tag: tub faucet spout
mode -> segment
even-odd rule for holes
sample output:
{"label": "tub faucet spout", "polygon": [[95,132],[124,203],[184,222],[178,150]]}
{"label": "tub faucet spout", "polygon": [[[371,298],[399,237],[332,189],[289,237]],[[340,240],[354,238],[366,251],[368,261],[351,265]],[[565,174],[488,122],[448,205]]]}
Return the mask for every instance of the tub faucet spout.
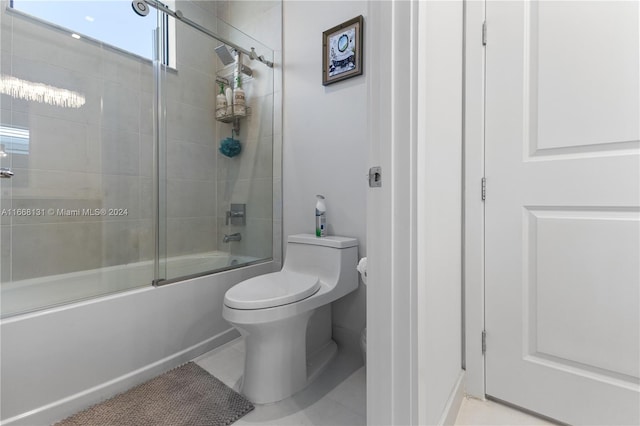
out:
{"label": "tub faucet spout", "polygon": [[231,241],[241,241],[241,234],[238,232],[230,235],[225,234],[223,240],[224,243],[228,243]]}

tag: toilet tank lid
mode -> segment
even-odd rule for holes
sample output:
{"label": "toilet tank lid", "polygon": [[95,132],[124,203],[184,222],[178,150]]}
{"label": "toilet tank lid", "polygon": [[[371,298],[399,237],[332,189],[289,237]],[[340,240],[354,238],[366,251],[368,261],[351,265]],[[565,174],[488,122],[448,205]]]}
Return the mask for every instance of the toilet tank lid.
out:
{"label": "toilet tank lid", "polygon": [[287,238],[289,243],[296,243],[325,246],[336,248],[346,248],[353,247],[358,245],[358,239],[350,237],[334,236],[317,237],[312,234],[298,234],[296,235],[291,235]]}

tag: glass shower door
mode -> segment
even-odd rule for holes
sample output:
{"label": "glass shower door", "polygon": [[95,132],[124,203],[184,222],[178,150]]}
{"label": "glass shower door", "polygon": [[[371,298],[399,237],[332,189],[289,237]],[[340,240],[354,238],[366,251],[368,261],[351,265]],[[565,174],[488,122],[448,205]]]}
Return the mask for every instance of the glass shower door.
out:
{"label": "glass shower door", "polygon": [[[81,31],[73,22],[58,22],[56,16],[78,17],[83,25],[108,20],[110,16],[97,6],[118,6],[122,16],[133,15],[130,4],[123,2],[70,2],[66,1],[24,2],[14,0],[15,8],[0,10],[1,35],[0,160],[3,177],[0,181],[0,266],[1,316],[7,316],[147,285],[153,281],[154,237],[153,187],[154,99],[153,61],[113,44],[118,41],[102,41]],[[124,36],[138,40],[140,49],[152,58],[154,42],[150,31],[143,37],[128,32],[128,28],[119,18],[111,22]],[[158,16],[152,11],[145,19],[156,28]],[[27,4],[34,9],[21,9]]]}
{"label": "glass shower door", "polygon": [[[144,286],[163,283],[272,259],[273,237],[273,69],[247,56],[252,47],[264,61],[273,61],[273,51],[215,17],[215,2],[164,1],[173,11],[178,5],[182,13],[202,26],[199,30],[150,7],[147,14],[134,13],[129,2],[13,0],[9,8],[0,10],[0,315],[4,317]],[[216,97],[221,89],[235,89],[239,78],[246,97],[246,111],[232,110],[230,120],[216,115]],[[238,73],[237,56],[227,48],[232,63],[218,54],[223,43],[209,31],[244,50],[244,72]],[[237,156],[218,149],[224,141],[242,147]],[[103,36],[95,29],[107,21]]]}
{"label": "glass shower door", "polygon": [[[185,277],[206,274],[272,258],[273,219],[273,69],[242,55],[246,73],[238,73],[237,57],[233,50],[214,37],[178,20],[175,24],[175,68],[162,71],[161,87],[165,133],[160,139],[160,205],[165,214],[160,223],[161,246],[166,283]],[[273,51],[215,17],[206,2],[189,2],[177,4],[185,17],[248,51],[253,48],[268,61],[273,61]],[[245,93],[247,106],[243,115],[236,110],[225,115],[216,110],[216,98],[222,85],[223,92],[236,87],[238,75]],[[219,148],[224,141],[239,144],[241,152],[229,158]]]}

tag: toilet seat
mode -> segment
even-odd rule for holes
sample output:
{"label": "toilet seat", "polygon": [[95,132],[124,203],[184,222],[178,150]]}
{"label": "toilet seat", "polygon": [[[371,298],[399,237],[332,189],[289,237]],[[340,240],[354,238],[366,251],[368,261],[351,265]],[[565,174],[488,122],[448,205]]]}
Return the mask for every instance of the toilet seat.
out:
{"label": "toilet seat", "polygon": [[319,290],[320,284],[318,277],[289,271],[282,271],[252,278],[237,284],[226,292],[224,300],[225,305],[234,309],[261,309],[290,304],[311,296]]}

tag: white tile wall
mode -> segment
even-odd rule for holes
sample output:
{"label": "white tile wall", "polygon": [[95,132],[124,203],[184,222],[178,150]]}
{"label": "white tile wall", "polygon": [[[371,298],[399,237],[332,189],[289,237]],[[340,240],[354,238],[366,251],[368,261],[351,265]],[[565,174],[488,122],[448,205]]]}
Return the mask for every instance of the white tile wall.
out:
{"label": "white tile wall", "polygon": [[[230,24],[274,50],[273,57],[275,64],[273,70],[255,61],[244,61],[254,70],[254,77],[246,82],[244,86],[253,113],[245,121],[249,127],[241,130],[240,138],[244,151],[233,166],[234,159],[229,160],[220,156],[219,177],[227,181],[222,189],[226,191],[231,181],[247,179],[257,181],[248,185],[264,192],[266,188],[259,181],[267,177],[281,177],[282,135],[282,1],[237,1],[226,0],[217,2],[215,7],[218,18]],[[257,215],[252,218],[264,220],[262,225],[253,229],[263,236],[255,247],[258,252],[272,251],[277,270],[282,261],[282,222],[281,211],[282,207],[281,184],[280,179],[272,179],[272,211],[260,207]],[[255,46],[259,54],[264,54],[269,59],[271,53],[262,46]],[[233,243],[232,250],[244,250],[241,244]],[[266,238],[267,229],[271,229],[274,235],[270,240]],[[221,196],[224,201],[228,192],[223,192]],[[272,247],[262,247],[263,243]],[[269,156],[274,161],[268,162]],[[271,222],[268,226],[266,220]]]}
{"label": "white tile wall", "polygon": [[[13,164],[16,175],[9,186],[3,181],[4,207],[10,206],[12,194],[19,207],[88,208],[128,208],[128,216],[107,220],[61,217],[52,217],[36,221],[3,218],[3,280],[25,278],[149,259],[153,253],[152,173],[154,88],[152,67],[150,62],[81,40],[71,39],[68,34],[21,17],[7,14],[3,0],[0,22],[2,34],[2,73],[77,91],[85,95],[87,103],[80,109],[67,109],[1,96],[2,123],[23,126],[31,130],[31,151],[27,163],[21,165],[17,158]],[[250,215],[241,250],[265,257],[271,256],[273,219],[272,187],[273,165],[273,72],[255,63],[256,75],[247,85],[248,98],[255,114],[243,121],[241,137],[246,151],[236,164],[218,154],[218,142],[230,132],[230,125],[220,125],[213,120],[216,93],[215,72],[220,65],[213,49],[219,42],[177,23],[177,70],[164,73],[167,104],[167,214],[168,254],[177,255],[221,248],[218,214],[226,210],[229,202],[240,199],[249,204]],[[215,30],[215,2],[179,1],[179,8],[193,20]],[[240,192],[218,199],[218,177],[229,186],[238,186]],[[46,258],[41,268],[32,267],[34,256]],[[47,255],[45,250],[57,246],[57,255]],[[69,244],[59,245],[63,229]],[[20,224],[20,228],[10,232],[9,223]],[[277,19],[269,25],[279,28],[282,23]]]}

